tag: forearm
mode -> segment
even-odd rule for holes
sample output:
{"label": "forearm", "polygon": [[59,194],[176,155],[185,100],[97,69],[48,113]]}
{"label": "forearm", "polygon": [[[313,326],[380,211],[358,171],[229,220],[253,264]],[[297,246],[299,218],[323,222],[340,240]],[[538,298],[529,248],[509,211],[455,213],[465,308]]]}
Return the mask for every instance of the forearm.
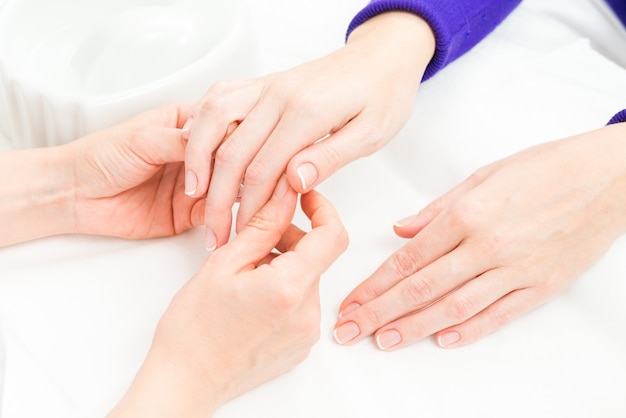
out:
{"label": "forearm", "polygon": [[72,219],[69,201],[72,188],[71,169],[63,158],[60,148],[41,148],[0,153],[0,177],[4,185],[0,188],[0,247],[47,236],[71,232]]}

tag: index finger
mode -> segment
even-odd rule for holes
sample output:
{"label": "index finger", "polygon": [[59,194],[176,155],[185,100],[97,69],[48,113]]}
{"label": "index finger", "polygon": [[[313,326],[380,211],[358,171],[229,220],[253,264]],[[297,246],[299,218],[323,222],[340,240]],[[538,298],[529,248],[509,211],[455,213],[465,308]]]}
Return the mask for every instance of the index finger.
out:
{"label": "index finger", "polygon": [[383,294],[400,282],[451,251],[458,246],[463,238],[464,231],[458,225],[454,225],[453,218],[445,216],[438,216],[405,245],[388,258],[374,273],[358,286],[344,299],[339,309],[341,317],[354,307],[363,305]]}

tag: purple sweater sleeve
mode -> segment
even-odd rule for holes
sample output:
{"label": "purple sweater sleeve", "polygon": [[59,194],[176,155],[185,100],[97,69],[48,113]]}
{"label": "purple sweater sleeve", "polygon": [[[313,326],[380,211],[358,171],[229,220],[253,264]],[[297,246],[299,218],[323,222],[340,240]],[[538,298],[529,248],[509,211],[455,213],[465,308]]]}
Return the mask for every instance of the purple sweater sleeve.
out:
{"label": "purple sweater sleeve", "polygon": [[626,109],[624,109],[611,118],[611,119],[608,123],[609,125],[619,123],[626,122]]}
{"label": "purple sweater sleeve", "polygon": [[510,12],[518,6],[521,0],[373,0],[354,17],[348,28],[347,37],[358,26],[376,15],[393,10],[400,10],[412,12],[424,18],[430,25],[436,35],[436,52],[425,72],[423,80],[430,78],[447,65],[465,53],[478,43],[508,16]]}

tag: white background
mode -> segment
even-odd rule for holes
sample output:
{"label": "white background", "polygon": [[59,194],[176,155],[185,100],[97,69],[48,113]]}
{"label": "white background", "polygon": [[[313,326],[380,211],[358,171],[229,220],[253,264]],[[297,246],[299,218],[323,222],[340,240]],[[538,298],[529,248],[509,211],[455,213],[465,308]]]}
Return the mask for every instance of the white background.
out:
{"label": "white background", "polygon": [[[626,256],[626,240],[620,238],[608,253],[561,295],[498,332],[470,346],[453,350],[441,350],[429,339],[394,353],[381,353],[369,339],[349,348],[333,342],[331,331],[339,304],[345,295],[404,242],[392,234],[391,223],[412,213],[486,163],[536,143],[600,127],[615,113],[626,106],[626,71],[609,59],[620,60],[611,50],[619,39],[604,16],[587,0],[538,0],[526,2],[482,44],[421,87],[412,118],[393,142],[375,156],[353,163],[320,187],[339,209],[351,237],[351,247],[323,278],[322,291],[322,338],[307,361],[289,373],[225,405],[216,417],[457,417],[621,417],[626,416]],[[3,418],[103,416],[124,391],[147,350],[156,321],[177,289],[192,275],[205,257],[201,229],[177,237],[135,242],[107,238],[64,236],[11,247],[0,250],[0,315],[6,348]],[[340,48],[348,22],[365,1],[250,1],[249,7],[262,52],[264,66],[259,72],[280,70]],[[197,86],[199,95],[209,86]]]}

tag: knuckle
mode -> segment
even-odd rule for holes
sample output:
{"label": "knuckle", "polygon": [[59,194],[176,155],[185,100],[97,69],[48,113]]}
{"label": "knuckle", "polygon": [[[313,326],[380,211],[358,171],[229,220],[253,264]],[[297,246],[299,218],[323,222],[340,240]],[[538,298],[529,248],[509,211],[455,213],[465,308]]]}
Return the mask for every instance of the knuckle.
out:
{"label": "knuckle", "polygon": [[303,92],[294,100],[290,104],[291,110],[297,115],[308,118],[316,118],[319,116],[323,116],[326,105],[322,99],[321,101],[318,92],[308,90]]}
{"label": "knuckle", "polygon": [[216,165],[232,165],[242,161],[242,155],[240,147],[233,141],[226,141],[220,145],[215,154],[215,161]]}
{"label": "knuckle", "polygon": [[288,317],[301,305],[302,295],[293,285],[285,285],[286,281],[282,280],[277,280],[278,285],[273,290],[273,303],[276,309],[280,312],[287,315]]}
{"label": "knuckle", "polygon": [[465,197],[456,204],[452,210],[451,215],[451,219],[453,227],[465,230],[473,228],[476,224],[480,216],[480,202],[475,202],[475,199],[471,197]]}
{"label": "knuckle", "polygon": [[221,108],[219,104],[219,99],[215,97],[210,97],[203,100],[199,107],[198,112],[198,116],[202,118],[209,117],[213,118],[220,114]]}
{"label": "knuckle", "polygon": [[207,91],[205,95],[206,98],[208,98],[216,96],[220,96],[230,91],[231,89],[231,83],[227,81],[219,81],[212,84]]}
{"label": "knuckle", "polygon": [[268,182],[269,178],[269,171],[266,165],[262,162],[258,160],[255,160],[250,163],[245,172],[245,176],[244,179],[245,185],[254,186],[259,186],[264,184]]}
{"label": "knuckle", "polygon": [[416,307],[432,300],[433,296],[433,289],[428,279],[422,275],[418,276],[412,276],[404,282],[403,291],[404,299],[409,306]]}
{"label": "knuckle", "polygon": [[418,270],[421,264],[421,258],[416,250],[416,249],[405,247],[394,254],[390,260],[392,270],[397,276],[402,278],[410,276]]}
{"label": "knuckle", "polygon": [[343,253],[348,247],[350,239],[348,233],[346,229],[343,225],[339,224],[334,235],[334,239],[333,241],[338,248],[339,252]]}
{"label": "knuckle", "polygon": [[[265,211],[261,210],[256,213],[250,220],[248,223],[249,227],[256,229],[262,232],[269,232],[273,233],[278,234],[277,227],[277,220],[274,218],[266,214]],[[268,239],[264,234],[263,239]]]}
{"label": "knuckle", "polygon": [[490,315],[497,328],[507,325],[512,319],[512,315],[510,311],[506,307],[501,304],[497,304],[499,305],[492,306],[490,310]]}
{"label": "knuckle", "polygon": [[465,295],[461,294],[454,294],[449,297],[448,306],[450,315],[453,320],[457,322],[454,323],[459,323],[463,322],[475,314],[475,305],[472,299]]}
{"label": "knuckle", "polygon": [[321,147],[322,153],[322,157],[326,165],[330,167],[338,167],[341,163],[343,159],[340,152],[337,149],[335,145],[332,141],[325,141]]}
{"label": "knuckle", "polygon": [[370,155],[377,151],[381,146],[389,137],[389,129],[388,124],[384,121],[370,121],[362,126],[363,131],[361,136],[364,140],[360,144],[362,155]]}
{"label": "knuckle", "polygon": [[475,171],[468,177],[466,181],[471,185],[474,186],[478,185],[484,181],[492,170],[489,166],[483,166]]}
{"label": "knuckle", "polygon": [[[360,313],[362,316],[363,320],[373,328],[377,328],[385,324],[388,321],[384,321],[380,311],[372,308],[366,305],[361,308]],[[361,322],[363,321],[358,321]]]}
{"label": "knuckle", "polygon": [[486,236],[477,239],[473,241],[473,245],[477,253],[481,256],[488,256],[492,257],[497,256],[501,256],[511,244],[511,238],[509,234],[501,229],[496,229]]}

